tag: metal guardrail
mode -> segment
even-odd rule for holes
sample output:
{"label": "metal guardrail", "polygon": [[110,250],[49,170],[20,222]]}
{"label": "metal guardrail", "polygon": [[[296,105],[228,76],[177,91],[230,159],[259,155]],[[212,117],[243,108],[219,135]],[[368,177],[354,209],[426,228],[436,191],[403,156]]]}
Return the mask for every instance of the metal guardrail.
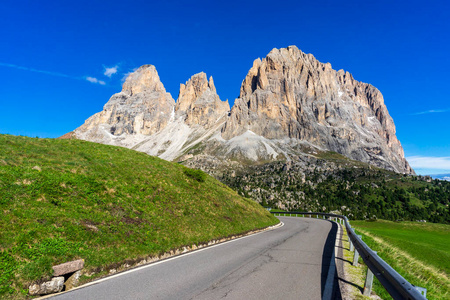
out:
{"label": "metal guardrail", "polygon": [[318,216],[338,218],[344,221],[348,236],[350,241],[369,269],[376,277],[392,297],[394,299],[401,299],[422,300],[427,298],[419,292],[419,290],[405,279],[387,263],[376,254],[376,252],[366,245],[359,236],[357,236],[354,230],[351,226],[346,216],[334,214],[314,212],[270,212],[273,214],[308,215],[312,216],[314,215]]}

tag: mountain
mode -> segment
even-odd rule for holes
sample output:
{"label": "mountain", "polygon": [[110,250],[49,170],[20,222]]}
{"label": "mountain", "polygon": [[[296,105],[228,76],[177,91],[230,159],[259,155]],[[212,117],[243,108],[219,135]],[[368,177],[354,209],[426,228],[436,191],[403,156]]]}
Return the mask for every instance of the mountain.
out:
{"label": "mountain", "polygon": [[395,125],[389,114],[380,91],[371,85],[356,81],[351,74],[342,70],[334,71],[329,63],[324,64],[315,59],[313,55],[304,53],[294,46],[280,49],[274,49],[263,59],[256,59],[242,83],[240,94],[231,110],[228,101],[222,101],[218,95],[211,76],[208,81],[205,73],[194,74],[185,84],[181,84],[178,99],[174,101],[161,82],[154,66],[145,64],[127,78],[120,93],[114,94],[101,111],[91,117],[71,134],[75,138],[107,144],[123,146],[147,153],[168,160],[181,161],[185,164],[205,168],[210,171],[219,167],[227,168],[233,165],[248,165],[279,161],[297,161],[301,157],[312,156],[319,151],[334,151],[352,159],[400,173],[415,174],[404,157],[403,149],[395,134]]}
{"label": "mountain", "polygon": [[450,181],[450,174],[432,174],[434,175],[431,175],[429,176],[435,179],[438,179],[443,180]]}

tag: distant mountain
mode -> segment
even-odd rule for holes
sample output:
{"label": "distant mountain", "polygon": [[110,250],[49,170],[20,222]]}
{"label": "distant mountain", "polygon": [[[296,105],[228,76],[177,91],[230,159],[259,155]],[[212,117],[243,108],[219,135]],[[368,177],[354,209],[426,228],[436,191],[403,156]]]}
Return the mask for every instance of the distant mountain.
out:
{"label": "distant mountain", "polygon": [[430,175],[432,178],[437,179],[443,180],[450,181],[450,173],[448,174],[442,174]]}
{"label": "distant mountain", "polygon": [[402,147],[395,134],[395,125],[387,110],[381,93],[372,85],[356,81],[349,72],[333,70],[329,63],[324,64],[315,59],[313,55],[304,53],[294,46],[280,49],[274,49],[263,59],[255,60],[241,87],[240,94],[231,110],[228,101],[221,101],[216,91],[212,77],[208,80],[205,73],[194,74],[185,84],[181,84],[178,98],[176,102],[163,86],[154,66],[145,64],[127,78],[120,93],[113,95],[102,111],[92,116],[69,136],[96,142],[127,147],[169,160],[180,161],[188,165],[200,167],[211,171],[221,166],[262,164],[277,161],[297,161],[302,157],[312,157],[318,152],[333,151],[352,159],[400,173],[415,174],[405,159]]}

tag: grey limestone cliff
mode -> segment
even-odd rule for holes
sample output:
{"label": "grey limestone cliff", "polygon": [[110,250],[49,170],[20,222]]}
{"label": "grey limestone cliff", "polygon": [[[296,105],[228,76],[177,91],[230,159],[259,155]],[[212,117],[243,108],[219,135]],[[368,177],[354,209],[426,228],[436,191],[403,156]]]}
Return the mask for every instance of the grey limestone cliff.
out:
{"label": "grey limestone cliff", "polygon": [[205,73],[196,74],[181,86],[177,102],[165,91],[154,66],[148,65],[143,66],[129,76],[125,82],[122,91],[112,96],[102,111],[92,116],[80,127],[73,132],[75,137],[92,141],[128,147],[170,160],[181,160],[194,165],[206,161],[223,162],[229,160],[238,160],[244,163],[284,160],[294,160],[304,154],[311,155],[311,149],[335,151],[347,157],[401,173],[414,173],[405,159],[401,145],[395,134],[395,125],[386,108],[382,94],[372,85],[356,81],[349,72],[333,70],[329,63],[324,64],[315,59],[313,55],[304,53],[294,46],[281,49],[274,49],[263,59],[256,59],[241,86],[240,94],[230,112],[228,101],[220,101],[212,77],[208,80]]}

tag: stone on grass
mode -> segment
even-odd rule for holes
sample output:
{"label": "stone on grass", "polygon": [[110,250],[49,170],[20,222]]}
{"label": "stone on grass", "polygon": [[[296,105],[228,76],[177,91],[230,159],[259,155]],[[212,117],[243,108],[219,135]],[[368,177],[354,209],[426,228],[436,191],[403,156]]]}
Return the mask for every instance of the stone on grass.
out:
{"label": "stone on grass", "polygon": [[77,271],[74,273],[66,280],[65,285],[65,289],[66,291],[70,290],[78,285],[79,279],[81,275],[81,271]]}
{"label": "stone on grass", "polygon": [[84,259],[80,259],[73,261],[69,262],[58,265],[52,267],[54,272],[53,271],[53,276],[58,276],[67,274],[75,272],[82,269],[84,266]]}
{"label": "stone on grass", "polygon": [[45,282],[41,284],[34,284],[29,287],[29,294],[33,296],[36,295],[42,295],[55,293],[59,292],[63,289],[64,283],[64,277],[62,276],[58,276],[60,277],[55,277],[50,281]]}

